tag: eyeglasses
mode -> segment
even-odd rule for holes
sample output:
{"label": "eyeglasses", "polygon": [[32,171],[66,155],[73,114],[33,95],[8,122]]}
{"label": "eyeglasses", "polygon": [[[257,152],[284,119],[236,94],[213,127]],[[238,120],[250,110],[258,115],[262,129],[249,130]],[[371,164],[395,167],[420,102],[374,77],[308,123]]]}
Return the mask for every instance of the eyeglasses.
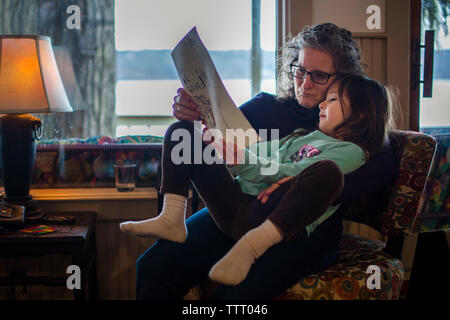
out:
{"label": "eyeglasses", "polygon": [[294,64],[290,64],[290,75],[296,78],[301,79],[305,79],[308,74],[309,74],[311,79],[313,83],[320,84],[326,84],[331,76],[332,76],[338,73],[329,74],[321,71],[308,71],[303,67]]}

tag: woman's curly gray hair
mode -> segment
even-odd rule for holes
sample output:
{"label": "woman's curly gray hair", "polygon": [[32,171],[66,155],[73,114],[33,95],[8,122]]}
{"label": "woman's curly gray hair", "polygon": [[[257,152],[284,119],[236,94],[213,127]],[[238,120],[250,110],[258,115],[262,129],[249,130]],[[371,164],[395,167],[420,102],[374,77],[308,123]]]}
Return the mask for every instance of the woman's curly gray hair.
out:
{"label": "woman's curly gray hair", "polygon": [[278,99],[290,99],[295,97],[294,88],[294,82],[290,72],[290,64],[298,61],[298,54],[300,49],[307,48],[317,49],[317,50],[328,53],[332,56],[335,71],[339,73],[354,74],[364,74],[358,44],[353,40],[351,32],[346,29],[337,27],[334,23],[324,23],[313,26],[307,26],[296,36],[290,39],[281,49],[281,57],[279,61],[278,88]]}

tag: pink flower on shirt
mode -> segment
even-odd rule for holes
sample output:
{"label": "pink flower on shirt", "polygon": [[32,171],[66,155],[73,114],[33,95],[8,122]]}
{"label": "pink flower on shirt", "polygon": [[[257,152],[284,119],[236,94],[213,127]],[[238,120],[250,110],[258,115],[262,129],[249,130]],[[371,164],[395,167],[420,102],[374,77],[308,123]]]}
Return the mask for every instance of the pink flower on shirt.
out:
{"label": "pink flower on shirt", "polygon": [[310,158],[315,156],[321,153],[322,152],[313,146],[309,145],[305,145],[298,150],[295,154],[290,157],[290,159],[294,162],[298,162],[305,158]]}

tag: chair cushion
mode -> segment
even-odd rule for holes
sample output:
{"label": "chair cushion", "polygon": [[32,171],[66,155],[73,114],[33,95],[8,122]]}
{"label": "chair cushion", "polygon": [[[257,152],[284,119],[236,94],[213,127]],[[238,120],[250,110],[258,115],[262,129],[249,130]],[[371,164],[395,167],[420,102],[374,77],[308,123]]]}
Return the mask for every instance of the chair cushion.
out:
{"label": "chair cushion", "polygon": [[[383,299],[398,299],[403,282],[403,278],[404,272],[402,262],[394,258],[383,252],[385,243],[377,240],[372,240],[351,234],[344,234],[342,239],[341,246],[338,256],[334,264],[322,272],[311,275],[301,280],[282,295],[277,298],[287,300],[316,300],[320,299],[333,300],[364,299],[364,300]],[[370,275],[366,273],[367,269],[371,265],[379,266],[381,273],[380,289],[367,289],[366,282]]]}

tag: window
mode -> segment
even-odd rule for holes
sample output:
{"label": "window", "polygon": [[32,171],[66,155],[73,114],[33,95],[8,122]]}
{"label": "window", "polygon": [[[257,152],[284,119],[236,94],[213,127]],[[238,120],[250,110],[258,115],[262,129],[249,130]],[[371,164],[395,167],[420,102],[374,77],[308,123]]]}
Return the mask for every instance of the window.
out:
{"label": "window", "polygon": [[[20,0],[1,0],[0,5],[0,34],[37,34],[49,36],[55,49],[55,54],[69,58],[72,68],[60,68],[64,84],[74,111],[70,113],[41,114],[37,115],[43,122],[43,139],[62,139],[75,138],[86,139],[93,136],[109,135],[113,137],[133,134],[144,134],[163,135],[166,127],[173,121],[171,106],[177,88],[181,86],[169,53],[185,33],[196,25],[205,44],[210,51],[220,74],[237,105],[249,99],[259,91],[275,92],[276,46],[275,16],[276,0],[71,0],[24,1]],[[257,41],[256,31],[260,31],[260,50],[262,58],[260,70],[261,78],[253,76],[250,70],[255,61],[251,52],[253,38]],[[252,31],[252,16],[256,17],[260,12],[260,23],[253,23],[257,27]],[[257,89],[251,90],[252,79],[257,82]],[[77,7],[79,11],[72,11],[68,7]],[[258,8],[253,14],[252,7]]]}
{"label": "window", "polygon": [[[422,29],[434,29],[436,39],[434,57],[433,79],[432,98],[423,98],[423,86],[421,86],[420,99],[420,115],[419,122],[421,131],[430,132],[448,132],[450,129],[450,110],[449,106],[450,96],[450,34],[445,34],[444,30],[445,26],[442,22],[432,28],[426,27]],[[439,18],[441,8],[437,7],[436,12]],[[447,21],[447,26],[450,25],[450,19],[446,17]],[[422,36],[422,42],[424,42],[424,36]],[[422,59],[424,55],[422,51]],[[422,60],[422,65],[425,63]]]}
{"label": "window", "polygon": [[[172,115],[173,96],[181,85],[171,58],[170,53],[177,43],[192,27],[196,26],[201,38],[208,49],[226,87],[237,105],[242,104],[260,91],[275,93],[276,52],[275,0],[192,0],[188,1],[178,0],[167,1],[153,0],[116,0],[115,6],[116,80],[116,107],[117,123],[116,136],[139,134],[163,135],[168,125],[175,120]],[[252,36],[261,55],[260,75],[252,73],[252,63],[257,63],[252,52]],[[252,31],[252,16],[257,29]],[[260,32],[260,41],[256,40]]]}

